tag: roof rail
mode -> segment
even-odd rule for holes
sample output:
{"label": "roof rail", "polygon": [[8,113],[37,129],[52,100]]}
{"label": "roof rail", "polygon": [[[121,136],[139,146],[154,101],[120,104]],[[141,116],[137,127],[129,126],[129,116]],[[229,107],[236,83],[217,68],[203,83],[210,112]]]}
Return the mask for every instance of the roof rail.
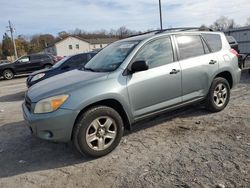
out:
{"label": "roof rail", "polygon": [[203,26],[201,27],[185,27],[175,28],[171,28],[160,30],[155,34],[157,34],[166,32],[177,31],[213,31],[213,30],[207,27]]}
{"label": "roof rail", "polygon": [[159,30],[161,29],[155,30],[150,31],[137,34],[133,35],[132,35],[126,38],[128,38],[138,36],[148,34],[158,34],[166,32],[177,31],[213,31],[212,29],[204,26],[200,27],[188,27],[172,28],[165,29]]}
{"label": "roof rail", "polygon": [[138,36],[148,34],[152,34],[150,33],[155,34],[157,33],[161,30],[151,30],[153,31],[149,31],[145,32],[132,35],[128,36],[127,38]]}

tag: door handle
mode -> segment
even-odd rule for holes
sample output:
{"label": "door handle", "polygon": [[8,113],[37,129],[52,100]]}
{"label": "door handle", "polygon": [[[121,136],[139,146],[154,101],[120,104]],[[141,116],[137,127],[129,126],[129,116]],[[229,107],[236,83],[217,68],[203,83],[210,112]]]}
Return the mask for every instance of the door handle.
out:
{"label": "door handle", "polygon": [[175,69],[171,69],[173,70],[169,73],[172,74],[176,74],[180,72],[180,70]]}
{"label": "door handle", "polygon": [[208,63],[210,64],[214,64],[218,62],[214,60],[213,60],[212,60]]}

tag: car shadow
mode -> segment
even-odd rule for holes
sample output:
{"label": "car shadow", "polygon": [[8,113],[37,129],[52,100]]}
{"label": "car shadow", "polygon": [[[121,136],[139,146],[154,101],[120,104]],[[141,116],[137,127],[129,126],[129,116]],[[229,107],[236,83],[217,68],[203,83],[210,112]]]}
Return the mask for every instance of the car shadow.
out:
{"label": "car shadow", "polygon": [[125,135],[133,134],[137,132],[163,123],[167,123],[167,122],[172,120],[176,118],[195,117],[198,119],[200,119],[198,117],[201,116],[206,115],[212,113],[208,111],[207,111],[203,105],[199,103],[195,104],[197,105],[190,105],[182,108],[167,112],[164,113],[141,121],[141,122],[134,124],[131,131],[127,131],[126,130]]}
{"label": "car shadow", "polygon": [[22,91],[20,92],[8,95],[2,96],[0,98],[0,102],[11,102],[20,101],[24,100],[25,95],[25,91]]}
{"label": "car shadow", "polygon": [[79,154],[71,143],[57,143],[49,142],[42,140],[38,139],[31,135],[28,129],[25,125],[25,121],[19,121],[21,122],[12,123],[0,126],[0,178],[18,175],[28,172],[38,171],[63,167],[86,162],[92,160],[89,158],[83,157]]}
{"label": "car shadow", "polygon": [[[74,165],[87,162],[93,160],[86,156],[82,156],[75,148],[72,143],[57,143],[45,141],[35,137],[31,135],[29,130],[26,126],[25,121],[21,121],[0,126],[0,165],[1,169],[0,172],[0,178],[13,176],[29,172],[60,168],[62,167]],[[129,135],[137,132],[141,130],[146,129],[164,122],[167,122],[176,117],[195,116],[206,114],[207,112],[196,107],[191,106],[183,109],[170,112],[164,114],[151,119],[146,122],[143,121],[135,126],[133,128],[131,131],[126,131],[124,135],[125,137]]]}

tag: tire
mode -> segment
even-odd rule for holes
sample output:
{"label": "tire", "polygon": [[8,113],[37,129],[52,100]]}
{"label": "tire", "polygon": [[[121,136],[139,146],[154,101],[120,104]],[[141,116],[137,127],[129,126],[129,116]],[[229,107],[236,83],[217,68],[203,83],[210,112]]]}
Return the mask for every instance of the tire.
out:
{"label": "tire", "polygon": [[14,75],[13,71],[9,69],[7,69],[3,71],[3,75],[4,79],[9,80],[13,79]]}
{"label": "tire", "polygon": [[218,112],[224,109],[227,105],[229,101],[230,97],[230,88],[229,84],[227,80],[221,77],[217,77],[213,81],[206,99],[206,107],[209,111],[214,112]]}
{"label": "tire", "polygon": [[124,131],[124,125],[121,117],[118,112],[111,108],[106,106],[97,106],[89,109],[80,116],[76,123],[74,127],[73,134],[72,136],[74,144],[77,149],[81,154],[93,157],[100,157],[106,155],[116,148],[120,141]]}

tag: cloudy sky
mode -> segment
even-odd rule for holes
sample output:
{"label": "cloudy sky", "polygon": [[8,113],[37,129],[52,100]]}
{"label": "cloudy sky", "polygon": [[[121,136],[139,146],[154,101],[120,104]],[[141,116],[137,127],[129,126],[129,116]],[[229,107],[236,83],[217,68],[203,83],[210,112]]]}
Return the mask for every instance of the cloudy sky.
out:
{"label": "cloudy sky", "polygon": [[[51,33],[55,35],[62,30],[68,31],[77,28],[83,29],[89,31],[93,31],[103,29],[119,28],[121,26],[125,26],[131,29],[140,30],[154,29],[159,28],[159,17],[158,0],[0,0],[0,37],[5,31],[8,20],[12,21],[16,29],[15,35],[24,34],[29,35],[41,33]],[[163,27],[199,26],[203,24],[211,25],[217,18],[223,15],[235,19],[236,23],[240,24],[244,24],[250,15],[250,5],[249,0],[166,0],[162,0],[163,22]]]}

